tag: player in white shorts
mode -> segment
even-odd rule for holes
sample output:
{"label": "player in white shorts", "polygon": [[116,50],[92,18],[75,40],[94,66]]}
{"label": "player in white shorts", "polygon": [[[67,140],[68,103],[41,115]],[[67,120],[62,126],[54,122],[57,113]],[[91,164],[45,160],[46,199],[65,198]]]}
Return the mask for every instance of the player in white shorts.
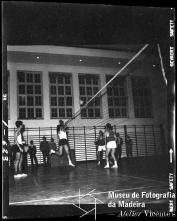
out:
{"label": "player in white shorts", "polygon": [[51,154],[54,154],[52,153],[59,155],[60,157],[63,153],[63,149],[65,150],[69,164],[70,166],[75,167],[75,166],[72,162],[70,157],[69,148],[67,133],[67,128],[65,126],[63,121],[61,120],[60,119],[60,123],[57,127],[57,133],[59,140],[59,152],[52,150],[51,149]]}
{"label": "player in white shorts", "polygon": [[105,139],[104,134],[100,129],[99,134],[99,135],[96,142],[94,143],[96,144],[98,148],[97,152],[98,164],[96,165],[100,166],[101,157],[101,153],[102,151],[106,151],[105,143]]}
{"label": "player in white shorts", "polygon": [[116,137],[114,132],[113,132],[111,124],[107,123],[106,126],[105,130],[106,146],[106,166],[103,168],[109,168],[109,155],[111,152],[111,155],[114,161],[114,166],[113,164],[112,168],[118,168],[117,161],[115,155],[115,151],[117,147],[116,142]]}

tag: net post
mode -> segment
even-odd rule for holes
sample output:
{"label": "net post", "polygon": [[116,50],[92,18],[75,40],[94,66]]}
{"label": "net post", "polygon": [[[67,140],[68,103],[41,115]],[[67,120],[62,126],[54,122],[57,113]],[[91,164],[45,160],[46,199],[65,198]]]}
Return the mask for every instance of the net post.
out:
{"label": "net post", "polygon": [[155,155],[157,156],[156,142],[155,137],[154,125],[152,125],[153,138],[154,146]]}
{"label": "net post", "polygon": [[74,159],[76,163],[76,161],[75,148],[75,129],[73,125],[73,135],[74,147]]}
{"label": "net post", "polygon": [[[94,130],[95,140],[95,143],[97,138],[96,135],[96,126],[93,126]],[[96,160],[97,158],[97,149],[96,151]]]}
{"label": "net post", "polygon": [[137,154],[137,158],[139,156],[138,149],[137,140],[137,136],[136,125],[134,125],[135,133],[135,141]]}
{"label": "net post", "polygon": [[52,137],[52,127],[50,127],[51,135],[51,139]]}
{"label": "net post", "polygon": [[[40,148],[40,126],[39,128],[39,150]],[[41,163],[41,152],[40,154],[40,165]]]}
{"label": "net post", "polygon": [[162,154],[164,157],[165,153],[165,149],[166,143],[164,129],[162,124],[160,124],[160,139],[161,137],[160,141],[161,139]]}
{"label": "net post", "polygon": [[127,146],[126,142],[127,136],[127,127],[128,126],[124,125],[124,133],[125,141],[126,153],[127,155]]}
{"label": "net post", "polygon": [[28,143],[28,127],[26,128],[27,134],[27,145]]}
{"label": "net post", "polygon": [[87,156],[86,143],[86,136],[85,125],[84,128],[84,138],[85,150],[86,164],[87,162]]}

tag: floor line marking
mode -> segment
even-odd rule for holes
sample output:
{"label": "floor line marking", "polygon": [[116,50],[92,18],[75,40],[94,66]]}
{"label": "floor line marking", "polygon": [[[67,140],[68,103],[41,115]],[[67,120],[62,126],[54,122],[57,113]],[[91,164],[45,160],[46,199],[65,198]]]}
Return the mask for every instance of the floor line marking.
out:
{"label": "floor line marking", "polygon": [[[120,176],[125,176],[135,178],[144,180],[153,181],[161,183],[165,183],[165,181],[159,181],[155,179],[144,178],[133,176],[126,175],[124,174],[120,174]],[[90,171],[94,171],[92,169],[88,169]],[[110,169],[111,169],[111,168],[110,167]]]}
{"label": "floor line marking", "polygon": [[[43,199],[35,200],[31,200],[27,201],[15,202],[9,203],[10,205],[19,204],[27,203],[32,202],[48,201],[54,200],[54,201],[58,200],[57,201],[65,199],[79,197],[79,196],[80,195],[73,195],[75,196],[71,196],[56,198]],[[164,187],[169,185],[157,186],[157,185],[155,186],[147,186],[141,187],[131,188],[119,190],[111,190],[103,192],[91,193],[95,195],[97,194],[106,193],[108,193],[109,191],[116,192],[120,192],[129,190],[142,189],[146,188],[159,187]],[[85,194],[81,195],[80,196],[84,196],[84,195]]]}
{"label": "floor line marking", "polygon": [[126,174],[120,174],[120,176],[123,176],[135,178],[144,180],[153,181],[161,183],[165,183],[163,184],[167,183],[164,181],[160,181],[153,179],[143,178],[134,176],[124,175]]}

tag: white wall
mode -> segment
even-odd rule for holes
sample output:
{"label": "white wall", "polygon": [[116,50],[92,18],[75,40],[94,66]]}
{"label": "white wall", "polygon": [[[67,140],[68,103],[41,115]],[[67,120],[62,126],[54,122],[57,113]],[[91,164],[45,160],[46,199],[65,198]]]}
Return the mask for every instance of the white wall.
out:
{"label": "white wall", "polygon": [[[115,74],[119,70],[115,69],[98,67],[84,67],[56,65],[38,64],[16,63],[8,63],[8,69],[10,72],[10,112],[9,127],[13,128],[17,119],[17,70],[40,71],[44,74],[42,74],[43,95],[44,119],[40,120],[23,120],[24,124],[28,127],[55,127],[58,123],[58,119],[50,119],[50,113],[49,90],[49,81],[48,72],[58,72],[68,72],[72,73],[73,81],[74,110],[74,112],[77,112],[80,106],[79,103],[79,98],[78,73],[87,73],[100,74],[101,84],[102,88],[105,84],[105,74]],[[153,112],[154,118],[150,119],[135,119],[134,116],[133,105],[131,97],[131,91],[129,86],[131,85],[130,77],[127,77],[128,92],[130,93],[130,97],[128,102],[129,116],[128,118],[116,119],[109,119],[108,114],[107,98],[104,94],[102,102],[103,115],[103,119],[80,119],[80,117],[70,123],[70,126],[86,126],[90,125],[91,126],[96,125],[96,126],[105,124],[108,121],[113,124],[126,124],[130,125],[155,124],[161,124],[165,123],[166,117],[165,109],[166,107],[166,93],[165,86],[163,82],[162,76],[159,69],[154,69],[150,65],[145,64],[132,73],[129,73],[128,69],[124,72],[130,74],[143,76],[149,76],[152,88],[153,108]]]}

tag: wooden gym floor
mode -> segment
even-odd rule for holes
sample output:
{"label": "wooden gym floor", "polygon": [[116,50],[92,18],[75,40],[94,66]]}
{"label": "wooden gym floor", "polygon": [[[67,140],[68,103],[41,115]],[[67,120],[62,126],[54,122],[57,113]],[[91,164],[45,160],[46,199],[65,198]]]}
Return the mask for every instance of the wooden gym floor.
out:
{"label": "wooden gym floor", "polygon": [[[22,178],[14,179],[12,171],[10,171],[9,178],[9,205],[50,205],[73,204],[78,204],[79,190],[81,196],[91,191],[92,195],[104,203],[108,203],[108,192],[113,191],[116,193],[131,193],[135,192],[139,193],[143,191],[147,192],[151,191],[157,193],[168,192],[168,163],[166,159],[151,157],[142,158],[122,159],[120,160],[118,169],[109,168],[104,170],[103,166],[98,168],[96,162],[83,162],[77,163],[76,167],[74,168],[67,166],[62,166],[49,168],[45,168],[42,164],[39,168],[33,168],[29,167],[28,177]],[[92,197],[87,196],[82,199],[82,204],[93,204],[94,202]],[[155,203],[158,201],[154,199],[146,199],[145,202]],[[134,200],[138,201],[136,199],[129,199],[125,201]]]}

